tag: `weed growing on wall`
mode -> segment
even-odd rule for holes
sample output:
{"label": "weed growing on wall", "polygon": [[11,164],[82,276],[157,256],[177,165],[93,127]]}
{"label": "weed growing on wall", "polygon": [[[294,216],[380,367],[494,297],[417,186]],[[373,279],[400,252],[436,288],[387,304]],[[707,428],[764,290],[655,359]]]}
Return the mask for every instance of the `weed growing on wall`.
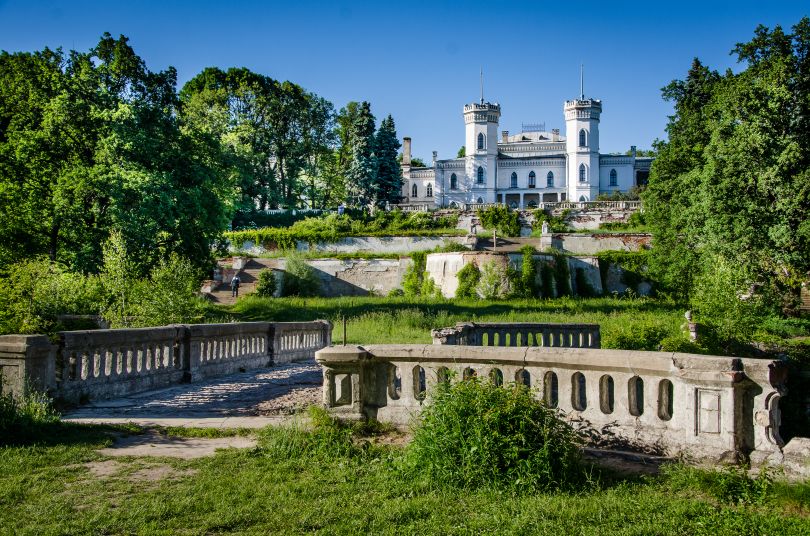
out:
{"label": "weed growing on wall", "polygon": [[295,254],[290,254],[286,260],[285,271],[282,282],[282,294],[285,296],[296,296],[307,297],[318,296],[321,291],[321,282],[315,271],[305,260],[301,255]]}
{"label": "weed growing on wall", "polygon": [[426,262],[427,252],[421,251],[411,253],[412,263],[406,271],[403,277],[403,292],[405,297],[418,297],[441,298],[441,291],[426,271]]}
{"label": "weed growing on wall", "polygon": [[537,264],[534,258],[536,251],[531,245],[525,245],[520,250],[522,255],[521,264],[521,269],[519,281],[520,291],[521,295],[527,297],[534,297],[538,295],[539,289],[537,283]]}
{"label": "weed growing on wall", "polygon": [[508,266],[504,266],[504,264],[494,260],[483,264],[481,270],[481,274],[476,289],[476,293],[480,298],[489,300],[496,299],[502,299],[511,295],[513,290],[512,283],[509,276]]}
{"label": "weed growing on wall", "polygon": [[570,271],[567,257],[559,252],[552,253],[554,258],[554,278],[556,286],[556,296],[571,296],[573,293],[571,287]]}
{"label": "weed growing on wall", "polygon": [[456,273],[458,285],[455,296],[457,298],[473,298],[477,296],[476,289],[481,277],[481,272],[477,265],[471,262],[462,267],[463,268]]}
{"label": "weed growing on wall", "polygon": [[532,391],[521,385],[496,386],[489,382],[473,378],[455,383],[441,382],[432,393],[432,403],[425,406],[417,422],[412,442],[407,448],[404,467],[416,478],[424,480],[431,486],[454,486],[466,488],[488,487],[524,491],[547,490],[575,490],[587,485],[589,481],[580,459],[581,440],[577,433],[552,410],[544,406]]}

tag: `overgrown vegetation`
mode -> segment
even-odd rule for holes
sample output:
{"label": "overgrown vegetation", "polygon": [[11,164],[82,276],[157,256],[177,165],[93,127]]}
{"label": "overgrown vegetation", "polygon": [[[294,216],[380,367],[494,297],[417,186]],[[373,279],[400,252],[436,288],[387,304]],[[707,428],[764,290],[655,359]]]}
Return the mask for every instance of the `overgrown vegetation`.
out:
{"label": "overgrown vegetation", "polygon": [[[658,142],[647,189],[642,193],[646,220],[652,229],[654,238],[650,269],[666,291],[691,304],[697,321],[712,325],[727,336],[746,337],[751,328],[769,314],[794,315],[797,307],[799,287],[810,271],[810,220],[807,216],[810,203],[810,98],[810,64],[806,59],[810,42],[810,18],[804,16],[791,30],[758,26],[751,41],[737,44],[732,52],[745,68],[718,73],[695,59],[683,80],[675,80],[663,89],[663,97],[675,105],[667,127],[667,140]],[[713,275],[715,268],[724,274],[724,280]],[[745,321],[735,322],[735,314],[740,313]]]}
{"label": "overgrown vegetation", "polygon": [[261,271],[258,276],[255,291],[255,295],[258,297],[268,298],[274,296],[277,290],[277,282],[273,269],[267,269]]}
{"label": "overgrown vegetation", "polygon": [[519,214],[504,204],[494,204],[483,209],[479,209],[477,213],[481,223],[485,229],[496,230],[498,234],[504,237],[515,237],[520,236],[520,231]]}
{"label": "overgrown vegetation", "polygon": [[618,222],[609,222],[601,223],[599,227],[600,230],[629,232],[638,233],[649,232],[650,230],[646,222],[644,212],[640,211],[636,211],[631,214],[626,223]]}
{"label": "overgrown vegetation", "polygon": [[232,247],[241,248],[249,241],[256,245],[265,245],[267,249],[295,250],[297,241],[310,243],[321,242],[333,242],[345,237],[354,236],[450,236],[463,234],[456,228],[458,216],[442,216],[436,217],[426,212],[415,212],[407,213],[397,210],[390,211],[377,211],[373,217],[360,213],[355,216],[332,214],[321,217],[312,217],[296,222],[289,227],[273,227],[226,232],[225,237],[230,243]]}
{"label": "overgrown vegetation", "polygon": [[548,222],[549,231],[553,233],[562,233],[569,232],[570,230],[565,220],[565,216],[560,217],[551,215],[551,213],[541,209],[533,210],[534,221],[532,225],[533,235],[539,236],[542,230],[543,223]]}
{"label": "overgrown vegetation", "polygon": [[16,397],[6,394],[0,394],[0,454],[4,445],[12,444],[24,444],[31,441],[35,441],[47,432],[47,427],[59,421],[59,414],[54,409],[51,401],[45,394],[29,388],[26,393]]}
{"label": "overgrown vegetation", "polygon": [[481,271],[475,263],[471,262],[464,266],[457,272],[458,286],[455,295],[456,298],[473,298],[477,296],[476,290],[481,277]]}
{"label": "overgrown vegetation", "polygon": [[289,296],[312,297],[320,294],[322,285],[320,279],[313,268],[299,255],[295,254],[289,254],[286,259],[285,269],[282,279],[282,296]]}
{"label": "overgrown vegetation", "polygon": [[415,428],[412,441],[406,450],[406,465],[413,475],[431,487],[455,486],[470,489],[491,488],[523,491],[554,490],[578,490],[588,483],[587,473],[581,461],[580,449],[582,441],[578,434],[552,410],[540,402],[534,392],[522,385],[499,386],[491,381],[474,377],[457,383],[440,382],[431,394],[432,400],[422,411]]}
{"label": "overgrown vegetation", "polygon": [[441,292],[433,280],[426,271],[426,262],[427,252],[421,251],[411,253],[412,264],[407,269],[403,277],[403,290],[404,296],[411,298],[417,297],[434,298],[441,298]]}

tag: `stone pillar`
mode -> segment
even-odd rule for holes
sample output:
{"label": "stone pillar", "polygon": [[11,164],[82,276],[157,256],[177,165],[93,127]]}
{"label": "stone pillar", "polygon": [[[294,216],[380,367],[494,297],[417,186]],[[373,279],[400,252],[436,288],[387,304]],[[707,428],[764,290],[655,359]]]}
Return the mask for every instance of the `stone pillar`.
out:
{"label": "stone pillar", "polygon": [[402,146],[403,152],[402,160],[401,164],[409,166],[411,165],[411,137],[404,137]]}
{"label": "stone pillar", "polygon": [[56,347],[43,335],[7,335],[0,337],[0,394],[18,396],[25,394],[28,389],[35,389],[39,391],[46,391],[56,389]]}
{"label": "stone pillar", "polygon": [[[329,412],[345,418],[359,419],[377,417],[367,411],[375,406],[373,399],[376,395],[375,371],[371,371],[370,356],[363,348],[355,346],[331,346],[317,351],[314,359],[324,368],[324,404]],[[339,389],[336,382],[340,382],[341,397],[336,396]],[[348,388],[352,391],[348,394],[343,391]]]}

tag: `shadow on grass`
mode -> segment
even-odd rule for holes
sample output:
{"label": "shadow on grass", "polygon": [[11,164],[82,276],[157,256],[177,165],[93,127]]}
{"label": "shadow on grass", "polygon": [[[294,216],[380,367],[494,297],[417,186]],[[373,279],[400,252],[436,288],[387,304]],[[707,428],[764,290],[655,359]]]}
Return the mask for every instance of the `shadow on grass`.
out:
{"label": "shadow on grass", "polygon": [[23,422],[4,429],[0,435],[0,447],[22,447],[33,446],[44,447],[67,446],[94,446],[104,444],[112,440],[115,436],[137,434],[143,433],[143,429],[134,425],[111,425],[81,424],[56,420],[52,422]]}

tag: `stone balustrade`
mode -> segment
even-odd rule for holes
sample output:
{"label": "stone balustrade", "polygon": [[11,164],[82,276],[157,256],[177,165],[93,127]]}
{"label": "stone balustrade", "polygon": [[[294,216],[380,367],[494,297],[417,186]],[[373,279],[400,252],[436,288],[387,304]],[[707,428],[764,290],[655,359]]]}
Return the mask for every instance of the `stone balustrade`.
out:
{"label": "stone balustrade", "polygon": [[370,418],[407,426],[427,401],[432,388],[440,381],[460,381],[475,376],[489,379],[496,384],[522,383],[536,390],[537,396],[570,420],[586,424],[604,436],[668,454],[684,454],[696,459],[729,460],[750,456],[752,461],[761,461],[779,454],[781,446],[779,401],[787,373],[783,363],[778,361],[657,352],[547,347],[485,347],[449,345],[373,345],[362,347],[328,347],[315,353],[324,373],[324,405],[334,414],[348,418]]}
{"label": "stone balustrade", "polygon": [[485,323],[461,322],[454,327],[432,330],[433,344],[445,345],[492,346],[530,346],[584,348],[601,348],[600,326],[596,324],[516,323]]}
{"label": "stone balustrade", "polygon": [[599,209],[638,210],[642,208],[642,201],[634,200],[636,201],[599,201],[577,202],[569,202],[565,201],[559,202],[540,202],[537,208],[544,210],[563,209],[578,209],[582,210]]}
{"label": "stone balustrade", "polygon": [[320,320],[312,322],[254,322],[219,324],[175,325],[150,328],[58,332],[58,342],[54,345],[43,335],[10,335],[0,337],[0,393],[22,394],[28,386],[47,391],[56,398],[71,401],[93,398],[110,398],[260,367],[313,358],[316,350],[330,346],[332,326],[328,321]]}

